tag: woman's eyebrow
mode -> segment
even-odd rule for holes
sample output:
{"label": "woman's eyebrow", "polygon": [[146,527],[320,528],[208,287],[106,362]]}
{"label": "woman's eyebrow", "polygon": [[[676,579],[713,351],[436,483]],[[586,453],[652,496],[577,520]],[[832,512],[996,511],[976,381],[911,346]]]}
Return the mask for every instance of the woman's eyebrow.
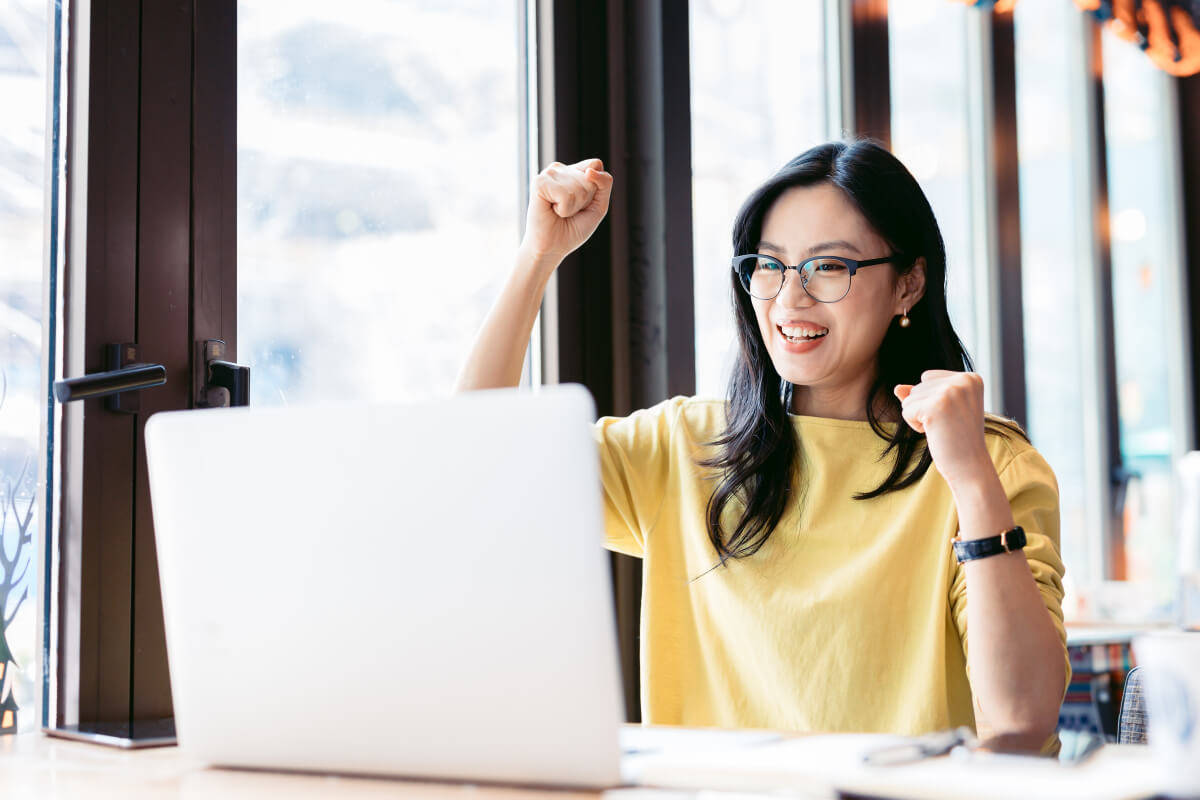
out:
{"label": "woman's eyebrow", "polygon": [[[824,251],[835,249],[840,249],[852,251],[856,254],[862,253],[856,246],[849,242],[844,240],[832,240],[819,243],[810,248],[807,255],[811,256]],[[767,241],[760,241],[756,249],[761,250],[767,249],[783,255],[785,251],[783,247]]]}

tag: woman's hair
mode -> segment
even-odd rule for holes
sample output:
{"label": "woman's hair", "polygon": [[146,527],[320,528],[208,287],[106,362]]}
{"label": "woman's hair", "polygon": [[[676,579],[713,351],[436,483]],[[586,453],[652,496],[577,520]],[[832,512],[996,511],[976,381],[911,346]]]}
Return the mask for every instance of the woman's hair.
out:
{"label": "woman's hair", "polygon": [[[883,408],[891,418],[900,419],[900,402],[892,391],[897,384],[916,384],[925,369],[972,370],[972,363],[950,321],[946,304],[946,257],[942,237],[932,209],[916,180],[896,157],[872,140],[820,144],[793,159],[751,194],[737,214],[733,228],[734,254],[756,253],[765,214],[787,189],[824,183],[839,187],[902,261],[892,266],[900,275],[909,272],[919,256],[925,259],[925,294],[907,313],[912,326],[902,329],[894,319],[879,349],[877,376],[867,396],[865,412],[872,429],[887,443],[880,456],[894,455],[889,475],[879,486],[855,494],[856,499],[868,499],[908,487],[920,479],[933,463],[922,436],[904,423],[887,432],[877,414]],[[796,435],[788,415],[792,386],[777,373],[760,333],[752,301],[730,269],[730,281],[739,350],[728,388],[728,422],[724,434],[710,444],[721,448],[716,456],[699,462],[700,466],[719,469],[721,478],[707,504],[707,531],[721,561],[752,555],[763,545],[784,514],[798,468]],[[722,513],[735,497],[743,505],[733,530],[727,533],[721,527]],[[988,419],[989,428],[1025,435],[1015,424]]]}

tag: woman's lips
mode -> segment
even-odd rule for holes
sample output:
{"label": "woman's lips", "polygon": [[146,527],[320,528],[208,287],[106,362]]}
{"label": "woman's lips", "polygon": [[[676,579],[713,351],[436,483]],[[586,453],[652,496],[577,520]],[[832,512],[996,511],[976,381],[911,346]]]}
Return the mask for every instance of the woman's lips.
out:
{"label": "woman's lips", "polygon": [[777,335],[779,339],[781,348],[786,352],[799,354],[809,352],[817,348],[827,338],[829,334],[810,339],[805,339],[797,341],[793,341],[783,334],[779,326],[776,326]]}

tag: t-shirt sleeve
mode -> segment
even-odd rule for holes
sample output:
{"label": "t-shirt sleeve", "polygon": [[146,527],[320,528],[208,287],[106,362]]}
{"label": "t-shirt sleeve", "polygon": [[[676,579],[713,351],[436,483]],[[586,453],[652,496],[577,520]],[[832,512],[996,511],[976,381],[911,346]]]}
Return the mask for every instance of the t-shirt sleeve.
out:
{"label": "t-shirt sleeve", "polygon": [[671,435],[679,414],[682,398],[674,398],[625,417],[602,417],[595,423],[594,430],[599,452],[606,535],[605,545],[608,549],[638,557],[644,556],[647,534],[652,528],[662,505],[670,469]]}
{"label": "t-shirt sleeve", "polygon": [[[1071,674],[1062,606],[1064,565],[1061,559],[1059,527],[1060,523],[1057,482],[1050,466],[1035,449],[1029,448],[1019,453],[1000,471],[999,476],[1011,506],[1015,522],[1025,530],[1027,543],[1023,551],[1048,614],[1059,636],[1066,673],[1065,693]],[[953,618],[962,643],[964,657],[968,651],[967,606],[965,571],[963,565],[955,564],[950,593],[950,602]]]}

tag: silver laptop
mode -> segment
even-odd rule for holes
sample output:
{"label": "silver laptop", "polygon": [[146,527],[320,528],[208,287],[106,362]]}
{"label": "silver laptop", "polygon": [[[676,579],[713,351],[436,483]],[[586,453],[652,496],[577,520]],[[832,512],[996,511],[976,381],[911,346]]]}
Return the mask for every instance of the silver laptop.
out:
{"label": "silver laptop", "polygon": [[602,548],[602,515],[591,399],[583,388],[567,386],[528,392],[490,390],[424,404],[346,408],[232,409],[158,413],[146,423],[149,474],[179,746],[192,755],[216,765],[560,785],[611,786],[621,782],[618,728],[624,719],[607,557]]}

